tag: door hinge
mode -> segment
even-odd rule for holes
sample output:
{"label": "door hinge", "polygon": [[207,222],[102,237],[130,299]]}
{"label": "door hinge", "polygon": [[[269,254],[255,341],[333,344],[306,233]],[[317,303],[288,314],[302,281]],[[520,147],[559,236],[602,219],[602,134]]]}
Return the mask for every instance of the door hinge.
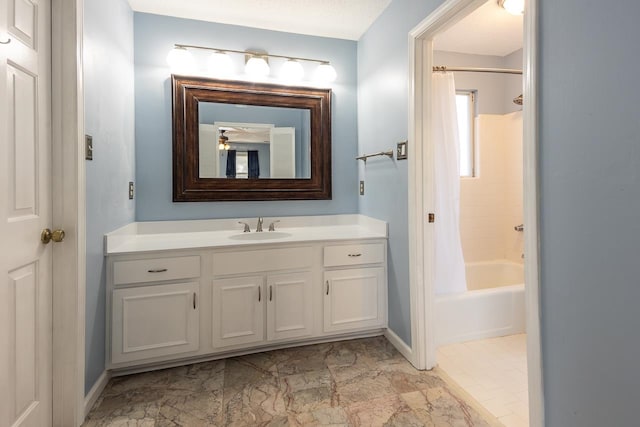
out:
{"label": "door hinge", "polygon": [[434,223],[435,221],[435,214],[433,213],[428,213],[428,222],[430,223]]}

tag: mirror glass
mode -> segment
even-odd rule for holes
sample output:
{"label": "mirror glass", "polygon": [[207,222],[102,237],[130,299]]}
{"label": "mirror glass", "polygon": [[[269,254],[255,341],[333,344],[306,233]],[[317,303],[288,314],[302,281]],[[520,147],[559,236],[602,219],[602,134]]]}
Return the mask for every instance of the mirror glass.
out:
{"label": "mirror glass", "polygon": [[199,102],[198,109],[199,136],[198,140],[199,160],[199,178],[254,179],[311,179],[311,113],[310,109],[209,102]]}

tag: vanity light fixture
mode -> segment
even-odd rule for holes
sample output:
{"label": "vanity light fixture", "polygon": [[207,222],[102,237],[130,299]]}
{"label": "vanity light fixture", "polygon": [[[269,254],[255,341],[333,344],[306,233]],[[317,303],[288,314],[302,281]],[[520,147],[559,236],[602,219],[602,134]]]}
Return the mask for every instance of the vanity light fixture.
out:
{"label": "vanity light fixture", "polygon": [[320,64],[316,70],[315,74],[315,78],[319,81],[324,83],[328,83],[332,82],[336,79],[337,75],[335,70],[333,66],[331,66],[328,62]]}
{"label": "vanity light fixture", "polygon": [[227,77],[233,74],[232,62],[229,54],[241,54],[245,56],[245,73],[254,78],[264,78],[270,74],[269,58],[276,58],[285,59],[280,75],[282,79],[291,82],[300,82],[304,76],[304,69],[301,62],[310,62],[319,64],[314,75],[314,79],[322,83],[328,83],[334,81],[337,76],[336,71],[329,61],[316,59],[272,54],[247,50],[224,49],[193,45],[175,44],[167,59],[172,70],[185,73],[192,72],[195,66],[192,56],[187,59],[185,54],[191,49],[208,50],[214,52],[209,61],[209,73],[217,77]]}
{"label": "vanity light fixture", "polygon": [[283,65],[281,71],[281,77],[286,81],[297,82],[302,80],[304,76],[304,70],[302,64],[298,60],[292,59],[288,59]]}
{"label": "vanity light fixture", "polygon": [[525,0],[498,0],[498,4],[508,12],[513,15],[522,15],[524,12]]}
{"label": "vanity light fixture", "polygon": [[245,70],[246,74],[252,77],[256,78],[260,78],[268,76],[270,72],[270,68],[267,61],[264,56],[258,55],[248,55],[245,66]]}
{"label": "vanity light fixture", "polygon": [[227,53],[220,51],[216,51],[211,54],[208,61],[209,74],[215,77],[227,77],[233,74],[233,66],[231,57]]}
{"label": "vanity light fixture", "polygon": [[167,57],[167,62],[173,73],[181,73],[188,74],[194,71],[195,67],[195,61],[192,55],[185,47],[181,47],[176,45],[169,53]]}

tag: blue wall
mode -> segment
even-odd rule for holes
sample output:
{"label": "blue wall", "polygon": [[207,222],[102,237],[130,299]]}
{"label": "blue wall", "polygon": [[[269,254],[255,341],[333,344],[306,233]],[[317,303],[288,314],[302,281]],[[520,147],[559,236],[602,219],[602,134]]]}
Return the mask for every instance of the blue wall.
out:
{"label": "blue wall", "polygon": [[[408,32],[431,12],[440,2],[436,0],[394,0],[358,42],[358,122],[359,149],[362,154],[395,148],[396,142],[407,139],[408,123]],[[411,340],[408,246],[408,203],[407,180],[408,162],[378,158],[367,161],[366,165],[360,165],[360,179],[365,180],[365,196],[359,197],[359,209],[360,213],[387,221],[389,225],[388,269],[389,327],[410,346]],[[411,156],[411,141],[407,149]]]}
{"label": "blue wall", "polygon": [[133,221],[135,216],[135,202],[128,199],[128,181],[134,181],[134,97],[133,40],[133,14],[126,0],[103,1],[99,0],[84,0],[84,55],[83,62],[85,105],[85,132],[93,136],[94,160],[86,162],[86,249],[87,253],[86,276],[86,315],[85,392],[89,390],[105,368],[105,297],[106,281],[103,251],[103,234]]}
{"label": "blue wall", "polygon": [[547,426],[637,426],[640,376],[640,345],[638,305],[640,298],[640,105],[637,76],[640,68],[638,53],[640,3],[636,0],[605,2],[591,0],[542,0],[540,7],[539,41],[540,45],[539,79],[540,101],[539,142],[540,146],[541,270],[542,342]]}
{"label": "blue wall", "polygon": [[[136,220],[165,220],[206,218],[357,213],[357,170],[356,166],[357,140],[356,42],[350,41],[293,34],[140,13],[135,13],[135,74],[137,199]],[[228,202],[194,203],[172,203],[172,156],[170,71],[166,63],[166,56],[175,43],[192,44],[241,50],[259,48],[271,53],[330,60],[339,77],[332,85],[333,94],[332,115],[332,147],[333,199],[326,201]]]}

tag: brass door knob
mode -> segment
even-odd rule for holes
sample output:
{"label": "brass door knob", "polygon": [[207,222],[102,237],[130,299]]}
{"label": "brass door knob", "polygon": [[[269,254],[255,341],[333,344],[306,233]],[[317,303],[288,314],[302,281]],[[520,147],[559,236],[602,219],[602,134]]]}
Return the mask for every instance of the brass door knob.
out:
{"label": "brass door knob", "polygon": [[51,241],[58,243],[63,241],[65,237],[65,232],[61,229],[57,229],[52,232],[48,227],[42,231],[41,236],[41,241],[45,244],[47,244]]}

